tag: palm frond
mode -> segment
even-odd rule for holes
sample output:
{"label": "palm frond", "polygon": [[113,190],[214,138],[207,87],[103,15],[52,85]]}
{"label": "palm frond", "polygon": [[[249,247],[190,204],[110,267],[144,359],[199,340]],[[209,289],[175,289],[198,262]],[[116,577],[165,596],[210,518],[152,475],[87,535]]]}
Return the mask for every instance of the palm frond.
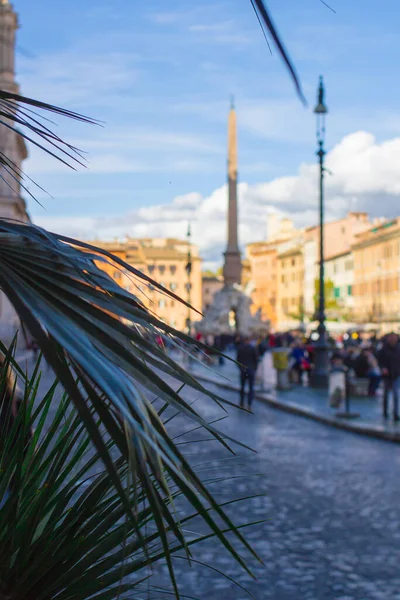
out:
{"label": "palm frond", "polygon": [[[215,532],[212,525],[218,515],[225,515],[225,508],[248,498],[229,499],[225,503],[205,506],[191,502],[181,482],[175,486],[170,473],[165,473],[168,491],[163,488],[153,474],[147,474],[157,495],[156,509],[144,479],[135,485],[130,476],[129,467],[112,438],[106,438],[115,471],[123,485],[129,505],[136,507],[134,519],[127,519],[125,509],[111,479],[103,468],[103,456],[96,451],[76,409],[65,393],[59,401],[58,408],[54,410],[56,380],[41,401],[37,397],[40,369],[38,364],[33,376],[25,382],[23,403],[11,428],[4,428],[5,414],[0,403],[0,547],[0,596],[14,600],[63,600],[114,599],[120,593],[122,598],[131,597],[134,590],[141,590],[143,582],[149,575],[148,568],[160,561],[167,561],[171,566],[171,578],[174,582],[173,557],[188,559],[191,546],[212,537],[219,538],[239,563],[247,568],[231,541],[227,542],[229,534],[242,542],[241,526],[229,525],[229,518],[225,518],[226,525]],[[208,533],[191,534],[187,539],[184,532],[199,516],[205,524]],[[0,377],[0,398],[4,398],[5,368]],[[33,440],[26,444],[32,426],[36,427]],[[174,511],[173,507],[178,501],[185,510]],[[96,410],[92,406],[89,412],[96,421]],[[166,519],[161,526],[157,514]],[[185,557],[176,554],[182,550],[186,551]],[[180,596],[177,584],[174,595]]]}
{"label": "palm frond", "polygon": [[75,112],[4,90],[0,90],[0,125],[14,131],[23,138],[67,165],[73,167],[74,163],[83,165],[83,156],[82,151],[65,141],[45,124],[48,120],[39,113],[23,106],[32,107],[39,110],[52,113],[59,116],[91,124],[98,124],[100,122]]}
{"label": "palm frond", "polygon": [[[174,518],[168,508],[162,504],[160,495],[171,496],[167,480],[177,486],[197,511],[204,512],[209,505],[228,528],[233,525],[219,507],[176,445],[171,440],[151,401],[153,395],[203,428],[228,449],[233,440],[205,421],[197,411],[175,390],[177,381],[228,405],[229,402],[208,392],[182,368],[175,364],[155,342],[156,335],[176,336],[183,340],[190,341],[185,335],[170,328],[148,312],[137,298],[120,287],[95,265],[102,250],[97,253],[81,251],[78,240],[61,241],[60,237],[36,227],[2,220],[0,224],[0,286],[13,304],[20,318],[37,341],[44,356],[73,402],[84,426],[103,462],[125,512],[135,521],[135,514],[102,432],[109,436],[128,465],[134,464],[134,478],[145,490],[161,533],[167,523],[170,528]],[[228,550],[234,552],[230,542],[220,531],[219,524],[207,514],[208,525]],[[137,278],[149,279],[128,265],[121,264]],[[168,545],[165,531],[163,537],[165,552]],[[238,531],[237,536],[251,550]],[[236,560],[245,564],[235,552]]]}
{"label": "palm frond", "polygon": [[290,74],[298,95],[304,105],[307,103],[302,90],[300,80],[297,74],[294,66],[272,19],[271,15],[267,8],[266,4],[264,0],[250,0],[255,13],[265,34],[264,26],[271,36]]}

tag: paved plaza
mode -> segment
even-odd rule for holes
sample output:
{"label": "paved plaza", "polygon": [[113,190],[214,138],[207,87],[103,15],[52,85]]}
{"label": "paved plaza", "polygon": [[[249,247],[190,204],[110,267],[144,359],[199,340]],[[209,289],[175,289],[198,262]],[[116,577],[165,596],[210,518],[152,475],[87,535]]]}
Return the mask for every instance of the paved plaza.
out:
{"label": "paved plaza", "polygon": [[[356,413],[359,417],[349,420],[335,417],[338,411],[330,407],[327,390],[319,390],[301,385],[292,385],[291,389],[283,391],[278,391],[274,389],[263,390],[260,384],[256,384],[256,398],[260,401],[265,402],[276,408],[307,417],[337,427],[383,439],[395,441],[400,443],[400,423],[393,423],[391,419],[386,420],[382,419],[382,390],[378,390],[378,397],[352,397],[350,403],[350,409],[352,413]],[[216,383],[223,388],[237,391],[239,387],[239,370],[236,364],[231,360],[225,360],[223,366],[216,364],[209,366],[197,360],[189,362],[188,367],[205,385],[209,383]],[[179,361],[179,354],[174,352],[174,357]],[[233,353],[229,354],[233,359]]]}

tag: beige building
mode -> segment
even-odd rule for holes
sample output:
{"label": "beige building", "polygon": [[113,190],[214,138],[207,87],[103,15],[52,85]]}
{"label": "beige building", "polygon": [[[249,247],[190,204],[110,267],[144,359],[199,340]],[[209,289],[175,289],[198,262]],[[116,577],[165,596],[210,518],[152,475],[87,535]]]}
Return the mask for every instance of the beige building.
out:
{"label": "beige building", "polygon": [[[152,238],[132,239],[128,238],[121,242],[109,242],[93,241],[92,244],[106,249],[150,277],[165,288],[187,302],[189,298],[188,290],[189,280],[187,267],[189,243],[185,241],[167,238]],[[179,330],[186,330],[189,309],[179,301],[169,297],[143,281],[127,273],[103,263],[99,263],[100,267],[107,271],[121,286],[139,297],[146,307],[167,324]],[[201,313],[202,307],[202,288],[201,261],[197,246],[190,244],[192,266],[190,276],[190,300],[191,306]],[[198,321],[202,315],[192,309],[190,316],[191,322]]]}
{"label": "beige building", "polygon": [[[325,223],[324,228],[324,258],[326,264],[335,257],[343,256],[351,251],[352,246],[358,234],[368,230],[371,226],[368,214],[364,212],[349,212],[344,218],[334,221]],[[304,262],[306,266],[305,270],[304,293],[304,305],[306,318],[312,320],[316,310],[315,301],[315,283],[319,278],[319,240],[320,230],[319,226],[305,228],[304,237]],[[345,285],[341,283],[338,285]]]}
{"label": "beige building", "polygon": [[326,312],[328,319],[352,321],[353,317],[354,299],[353,293],[354,283],[354,262],[353,253],[349,251],[331,257],[325,261],[326,303]]}
{"label": "beige building", "polygon": [[304,257],[302,245],[294,244],[294,245],[278,254],[277,259],[277,321],[277,329],[282,330],[296,328],[303,324],[304,318]]}
{"label": "beige building", "polygon": [[392,220],[381,222],[367,231],[358,235],[353,245],[354,265],[354,284],[353,288],[354,306],[354,319],[360,323],[375,323],[384,331],[399,328],[400,318],[400,217]]}
{"label": "beige building", "polygon": [[[307,322],[312,321],[315,315],[316,283],[319,277],[319,225],[297,230],[290,219],[280,219],[275,215],[269,215],[268,220],[268,240],[252,243],[247,246],[246,254],[250,264],[252,298],[255,310],[261,309],[262,315],[271,320],[272,325],[280,329],[298,326],[301,318]],[[350,280],[353,275],[346,269],[341,277],[342,261],[349,260],[345,256],[349,253],[357,235],[369,229],[372,225],[366,212],[349,212],[343,219],[326,223],[324,228],[325,236],[324,244],[326,269],[337,269],[336,290],[332,290],[333,295],[340,294],[340,303],[346,310],[352,303],[352,284]],[[292,266],[289,258],[294,261],[294,270],[298,269],[297,274],[291,271]]]}

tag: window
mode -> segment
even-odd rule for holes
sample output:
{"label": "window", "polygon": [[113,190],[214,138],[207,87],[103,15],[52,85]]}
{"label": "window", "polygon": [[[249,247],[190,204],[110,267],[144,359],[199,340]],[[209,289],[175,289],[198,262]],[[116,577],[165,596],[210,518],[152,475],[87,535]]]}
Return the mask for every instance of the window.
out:
{"label": "window", "polygon": [[292,266],[295,266],[296,262],[296,260],[294,257],[291,262]]}
{"label": "window", "polygon": [[119,271],[115,271],[114,274],[114,279],[117,280],[121,280],[121,272]]}
{"label": "window", "polygon": [[166,306],[166,300],[163,298],[158,301],[158,307],[161,308],[165,308]]}
{"label": "window", "polygon": [[335,287],[334,290],[334,297],[335,299],[339,299],[340,297],[340,289],[339,287]]}
{"label": "window", "polygon": [[174,275],[176,272],[176,266],[174,265],[170,265],[169,268],[171,275]]}
{"label": "window", "polygon": [[171,319],[170,324],[171,327],[176,328],[176,321],[175,319]]}
{"label": "window", "polygon": [[188,283],[186,283],[185,287],[186,291],[188,291],[192,289],[192,284]]}
{"label": "window", "polygon": [[[177,288],[177,284],[173,282],[171,284],[170,282],[169,288],[170,286],[170,290],[174,292]],[[206,294],[209,294],[210,292],[209,288],[206,288],[205,291]]]}
{"label": "window", "polygon": [[342,225],[341,231],[342,235],[344,235],[346,231],[345,227],[343,226]]}
{"label": "window", "polygon": [[155,266],[156,265],[149,265],[148,268],[149,274],[152,274],[154,272]]}
{"label": "window", "polygon": [[160,280],[159,285],[162,285],[160,286],[165,287],[165,283],[161,281]]}
{"label": "window", "polygon": [[175,306],[175,301],[173,300],[170,301],[170,306],[173,307]]}
{"label": "window", "polygon": [[165,272],[165,265],[159,265],[158,269],[159,269],[160,274],[163,275]]}
{"label": "window", "polygon": [[350,259],[345,262],[345,269],[346,271],[351,270],[354,268],[354,265],[352,260]]}
{"label": "window", "polygon": [[284,283],[285,281],[285,277],[283,274],[281,277],[281,282]]}

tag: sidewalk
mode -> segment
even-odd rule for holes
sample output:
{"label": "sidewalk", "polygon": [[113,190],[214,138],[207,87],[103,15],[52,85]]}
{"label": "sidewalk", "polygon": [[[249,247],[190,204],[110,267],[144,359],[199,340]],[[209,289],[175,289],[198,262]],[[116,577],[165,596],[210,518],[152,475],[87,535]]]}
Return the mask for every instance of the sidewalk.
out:
{"label": "sidewalk", "polygon": [[[335,416],[335,410],[330,408],[327,391],[315,389],[295,384],[289,391],[279,391],[275,390],[261,391],[260,386],[256,384],[255,399],[270,405],[274,408],[316,420],[331,426],[356,433],[390,441],[400,443],[400,423],[393,424],[390,420],[384,421],[382,417],[381,397],[351,398],[350,408],[352,412],[359,413],[359,417],[352,419],[346,419]],[[223,388],[239,392],[239,375],[237,366],[233,363],[226,360],[224,365],[208,367],[195,361],[191,363],[190,370],[199,380],[216,384]]]}

